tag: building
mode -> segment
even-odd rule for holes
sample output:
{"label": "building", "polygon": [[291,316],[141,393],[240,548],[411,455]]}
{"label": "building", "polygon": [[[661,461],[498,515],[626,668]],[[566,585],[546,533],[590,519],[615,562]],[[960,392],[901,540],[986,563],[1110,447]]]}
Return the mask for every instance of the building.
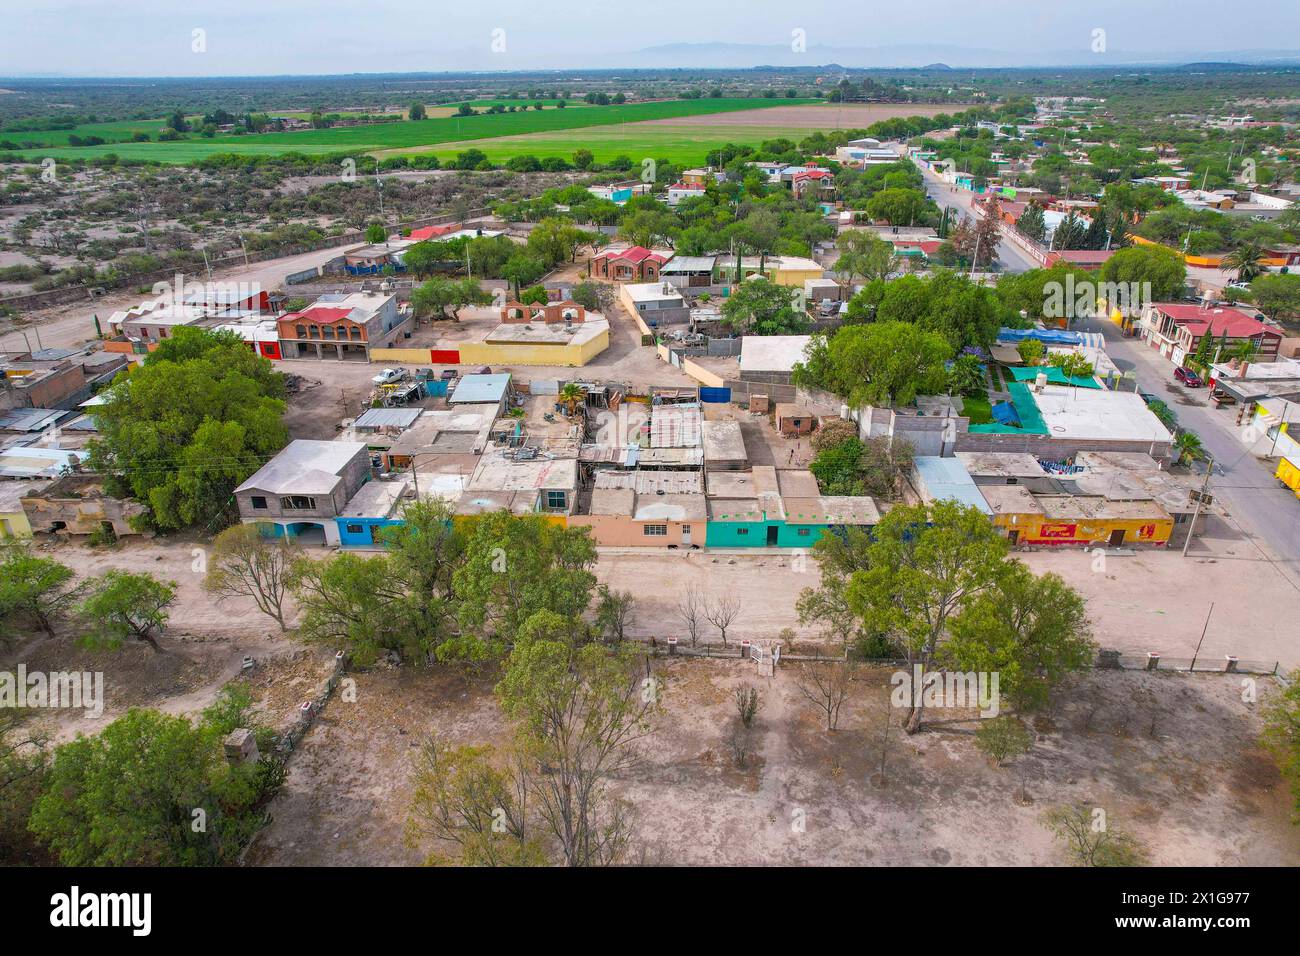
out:
{"label": "building", "polygon": [[697,548],[704,544],[707,515],[703,473],[694,470],[622,471],[605,469],[596,473],[592,490],[580,493],[578,510],[567,519],[569,527],[588,527],[596,544],[605,547],[642,547]]}
{"label": "building", "polygon": [[75,470],[83,456],[77,451],[57,448],[10,445],[0,449],[0,478],[33,479],[51,479],[60,477]]}
{"label": "building", "polygon": [[662,266],[659,271],[662,279],[679,289],[694,288],[706,288],[712,285],[716,256],[674,256],[671,260]]}
{"label": "building", "polygon": [[[500,399],[479,404],[460,403],[446,409],[425,410],[410,426],[401,431],[380,454],[383,467],[388,470],[404,471],[413,469],[419,472],[430,458],[452,455],[474,456],[483,453],[490,445],[493,425],[505,399],[504,393]],[[481,394],[494,394],[490,388],[483,388]]]}
{"label": "building", "polygon": [[504,414],[508,409],[512,377],[510,373],[467,374],[460,378],[448,398],[448,404],[452,406],[467,405],[491,405],[495,410],[495,414]]}
{"label": "building", "polygon": [[701,184],[678,182],[668,186],[666,201],[670,207],[675,207],[681,202],[687,199],[702,197],[706,195],[706,188]]}
{"label": "building", "polygon": [[390,292],[355,292],[323,295],[313,304],[300,312],[284,314],[277,319],[278,335],[282,357],[286,359],[310,358],[367,361],[371,349],[387,347],[399,337],[408,321],[398,312],[396,295]]}
{"label": "building", "polygon": [[796,403],[779,403],[775,404],[774,417],[774,423],[777,431],[786,437],[810,434],[816,429],[820,419],[811,409]]}
{"label": "building", "polygon": [[432,350],[431,356],[437,363],[477,365],[536,365],[578,367],[586,364],[607,349],[609,344],[609,324],[604,316],[570,301],[561,301],[542,305],[508,304],[501,310],[502,322],[475,341],[458,341]]}
{"label": "building", "polygon": [[32,528],[25,511],[22,499],[27,495],[36,492],[48,483],[38,480],[29,481],[15,480],[0,481],[0,540],[31,538]]}
{"label": "building", "polygon": [[667,280],[650,283],[625,283],[619,289],[619,300],[629,311],[642,317],[651,328],[663,323],[687,321],[689,317],[689,310],[680,291]]}
{"label": "building", "polygon": [[383,528],[402,524],[401,510],[406,501],[413,499],[412,483],[404,476],[366,481],[346,503],[341,513],[335,520],[338,543],[344,547],[372,547],[380,543],[378,535]]}
{"label": "building", "polygon": [[846,527],[871,527],[879,522],[879,511],[871,497],[821,496],[815,477],[805,470],[779,470],[771,466],[754,466],[751,470],[710,472],[706,474],[706,493],[708,516],[706,543],[709,548],[782,547],[803,549],[811,547],[825,533],[842,533]]}
{"label": "building", "polygon": [[359,276],[382,274],[386,269],[395,272],[404,271],[405,267],[401,255],[414,243],[410,240],[390,238],[384,242],[364,245],[347,250],[343,254],[344,270],[348,275]]}
{"label": "building", "polygon": [[1277,358],[1283,334],[1280,330],[1239,309],[1226,306],[1205,307],[1201,305],[1163,302],[1150,304],[1144,311],[1141,322],[1141,336],[1177,367],[1197,353],[1202,337],[1209,336],[1211,340],[1211,359],[1223,359],[1215,354],[1220,343],[1231,349],[1246,341],[1254,344],[1258,361],[1271,362]]}
{"label": "building", "polygon": [[702,422],[703,463],[706,471],[743,471],[748,465],[748,458],[740,421],[732,419],[727,420],[706,420]]}
{"label": "building", "polygon": [[951,500],[968,507],[973,507],[987,515],[992,513],[983,496],[961,460],[955,457],[948,458],[929,456],[918,456],[914,460],[910,478],[913,489],[921,502],[928,505],[945,500]]}
{"label": "building", "polygon": [[672,257],[672,252],[662,253],[639,246],[603,250],[590,260],[588,266],[588,276],[620,282],[656,282],[660,277],[660,270]]}
{"label": "building", "polygon": [[516,514],[542,513],[563,518],[573,511],[577,503],[578,479],[578,463],[576,458],[553,458],[531,446],[511,449],[493,448],[482,455],[457,506],[457,514],[468,515],[506,510]]}
{"label": "building", "polygon": [[740,362],[740,378],[745,381],[776,384],[790,384],[793,365],[805,360],[805,350],[812,337],[808,335],[762,336],[742,336]]}
{"label": "building", "polygon": [[113,497],[105,493],[103,479],[97,475],[69,474],[39,489],[34,489],[23,495],[22,504],[31,531],[36,532],[81,535],[106,532],[116,537],[139,533],[131,522],[145,514],[146,508],[137,502]]}
{"label": "building", "polygon": [[447,224],[427,226],[411,230],[406,238],[414,242],[442,239],[448,235],[463,230],[463,223],[456,222]]}
{"label": "building", "polygon": [[271,360],[278,360],[282,357],[280,349],[278,322],[273,318],[257,319],[257,320],[226,324],[215,327],[213,331],[230,333],[240,337],[256,354]]}
{"label": "building", "polygon": [[[802,257],[790,256],[742,256],[741,261],[742,280],[753,275],[761,274],[774,284],[791,287],[802,291],[805,282],[811,279],[822,279],[826,269],[814,260]],[[736,255],[724,255],[715,258],[714,284],[732,284],[736,283]]]}
{"label": "building", "polygon": [[336,519],[344,513],[345,506],[371,475],[370,453],[364,442],[295,440],[233,491],[243,522],[269,526],[269,534],[310,540],[318,530],[327,544],[340,544]]}

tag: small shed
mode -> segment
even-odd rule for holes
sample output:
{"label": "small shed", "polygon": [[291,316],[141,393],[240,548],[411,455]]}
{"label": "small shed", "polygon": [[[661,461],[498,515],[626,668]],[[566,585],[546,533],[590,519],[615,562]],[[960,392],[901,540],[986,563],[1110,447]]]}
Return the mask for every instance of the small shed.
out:
{"label": "small shed", "polygon": [[806,407],[793,403],[777,403],[775,407],[775,422],[777,430],[780,434],[789,436],[810,434],[817,426],[819,420],[817,415]]}

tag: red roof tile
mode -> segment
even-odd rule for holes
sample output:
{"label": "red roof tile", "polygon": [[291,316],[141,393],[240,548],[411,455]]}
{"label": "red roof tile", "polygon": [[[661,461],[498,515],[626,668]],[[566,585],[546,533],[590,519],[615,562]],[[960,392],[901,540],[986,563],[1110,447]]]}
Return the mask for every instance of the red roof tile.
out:
{"label": "red roof tile", "polygon": [[1226,333],[1229,338],[1246,338],[1263,334],[1281,336],[1280,331],[1237,309],[1229,307],[1216,307],[1208,309],[1198,305],[1181,303],[1154,303],[1152,307],[1167,316],[1176,323],[1198,336],[1208,333],[1217,337]]}

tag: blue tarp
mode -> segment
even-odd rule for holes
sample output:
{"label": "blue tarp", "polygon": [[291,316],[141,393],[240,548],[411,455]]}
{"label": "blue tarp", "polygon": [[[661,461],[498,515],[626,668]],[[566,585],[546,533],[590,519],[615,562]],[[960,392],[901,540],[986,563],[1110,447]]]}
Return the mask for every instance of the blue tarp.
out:
{"label": "blue tarp", "polygon": [[1000,423],[1010,425],[1020,425],[1020,420],[1014,406],[1011,402],[1000,402],[991,406],[991,413],[993,418]]}
{"label": "blue tarp", "polygon": [[1000,328],[998,336],[999,341],[1018,342],[1028,339],[1037,339],[1045,344],[1058,345],[1082,345],[1084,341],[1083,336],[1079,333],[1062,330],[1042,329],[1024,329]]}

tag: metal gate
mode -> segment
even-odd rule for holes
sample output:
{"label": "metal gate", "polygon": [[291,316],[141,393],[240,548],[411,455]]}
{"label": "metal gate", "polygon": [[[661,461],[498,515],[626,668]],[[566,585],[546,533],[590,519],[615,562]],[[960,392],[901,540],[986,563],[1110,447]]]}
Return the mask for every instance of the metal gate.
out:
{"label": "metal gate", "polygon": [[701,402],[714,403],[727,403],[731,401],[731,389],[726,387],[700,387],[699,394]]}

